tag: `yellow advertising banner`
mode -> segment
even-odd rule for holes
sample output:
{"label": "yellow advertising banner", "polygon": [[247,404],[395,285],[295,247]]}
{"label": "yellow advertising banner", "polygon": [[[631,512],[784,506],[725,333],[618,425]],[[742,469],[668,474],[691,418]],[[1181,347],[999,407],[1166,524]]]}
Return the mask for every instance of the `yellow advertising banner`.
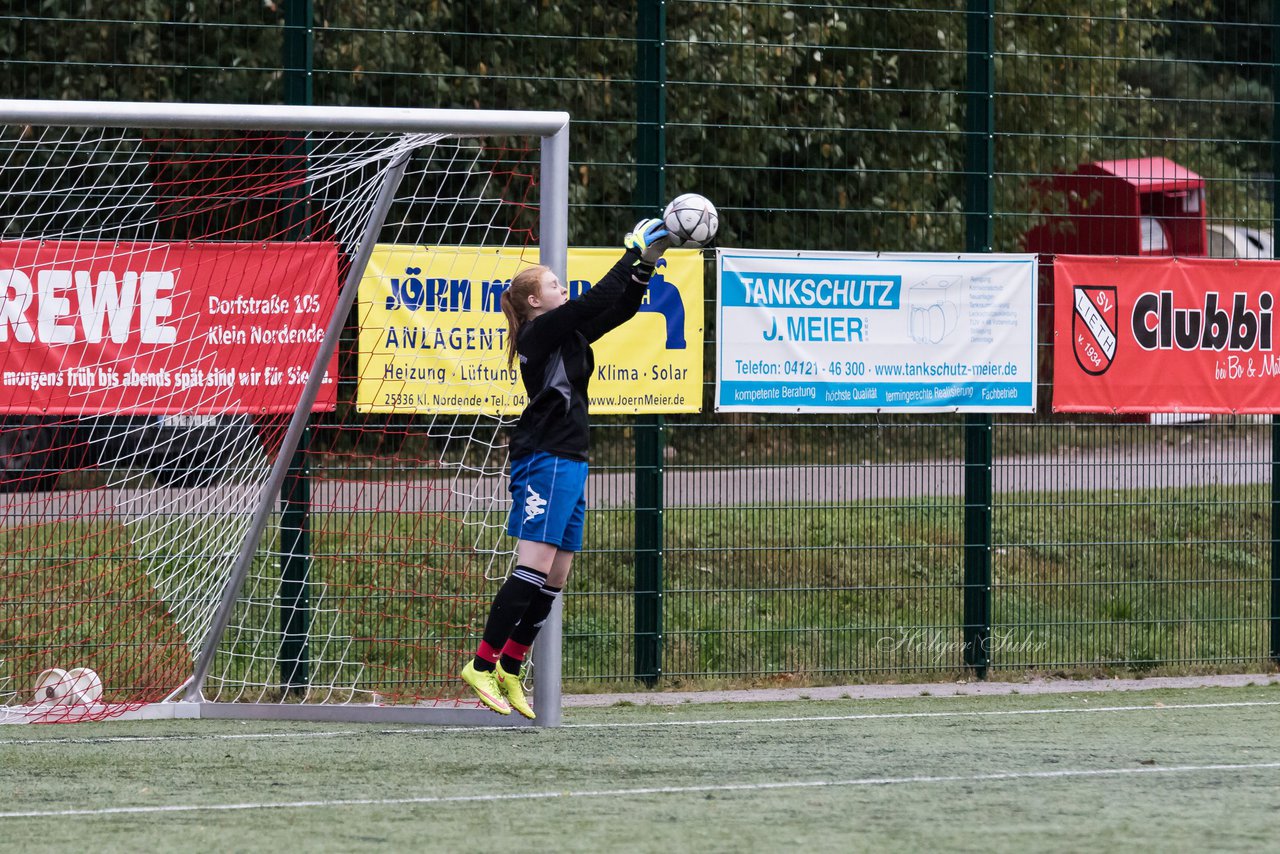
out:
{"label": "yellow advertising banner", "polygon": [[[365,413],[519,415],[527,401],[517,367],[507,367],[507,323],[500,307],[500,296],[518,271],[538,262],[538,250],[380,245],[375,249],[359,288],[359,336],[357,410]],[[658,266],[638,315],[593,344],[596,366],[590,385],[590,411],[594,414],[699,412],[701,406],[703,375],[703,260],[699,249],[668,249]],[[621,256],[621,249],[569,249],[567,287],[571,299],[593,286]]]}

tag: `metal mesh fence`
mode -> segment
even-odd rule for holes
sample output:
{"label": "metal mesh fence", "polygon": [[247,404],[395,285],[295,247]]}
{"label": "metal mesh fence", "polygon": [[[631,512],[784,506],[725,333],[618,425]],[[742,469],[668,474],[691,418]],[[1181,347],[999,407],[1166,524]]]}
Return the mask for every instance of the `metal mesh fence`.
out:
{"label": "metal mesh fence", "polygon": [[[634,4],[455,2],[201,4],[125,1],[57,13],[30,0],[0,11],[1,93],[11,97],[267,102],[308,99],[320,104],[561,109],[573,115],[570,234],[577,245],[614,245],[649,202],[636,188],[647,181],[667,196],[693,189],[717,201],[722,217],[721,245],[748,248],[920,251],[1026,251],[1031,234],[1072,203],[1054,177],[1103,161],[1161,157],[1203,178],[1206,239],[1198,254],[1271,257],[1276,139],[1273,4],[1240,0],[1120,0],[927,3],[638,2]],[[1275,651],[1274,427],[1265,419],[1229,415],[1161,423],[1135,417],[1052,414],[1051,262],[1040,293],[1040,413],[991,420],[990,542],[972,543],[965,446],[986,427],[955,415],[747,416],[711,412],[716,329],[706,328],[706,389],[702,415],[598,419],[587,549],[579,559],[565,613],[565,677],[606,682],[633,678],[827,681],[952,676],[974,661],[964,604],[974,546],[989,554],[986,666],[996,671],[1151,672],[1265,667]],[[1060,239],[1086,253],[1120,223],[1097,211],[1070,224]],[[1144,250],[1188,254],[1155,224]],[[977,106],[990,111],[989,158],[975,135]],[[657,519],[658,541],[637,540],[645,520]],[[637,605],[637,589],[661,604],[657,617]],[[714,317],[715,285],[708,266],[707,317]]]}

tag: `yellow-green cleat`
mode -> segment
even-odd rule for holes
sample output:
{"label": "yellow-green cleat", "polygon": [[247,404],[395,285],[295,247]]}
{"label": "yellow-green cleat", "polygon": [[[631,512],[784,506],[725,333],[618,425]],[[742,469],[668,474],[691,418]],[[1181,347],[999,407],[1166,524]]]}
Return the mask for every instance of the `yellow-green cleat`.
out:
{"label": "yellow-green cleat", "polygon": [[468,684],[483,703],[492,710],[503,715],[510,715],[511,707],[503,697],[503,693],[498,683],[495,672],[477,671],[472,661],[468,661],[461,671],[460,676],[463,681]]}
{"label": "yellow-green cleat", "polygon": [[519,675],[513,675],[506,672],[499,662],[496,666],[494,673],[498,688],[508,701],[510,706],[525,717],[531,720],[535,719],[535,713],[527,701]]}

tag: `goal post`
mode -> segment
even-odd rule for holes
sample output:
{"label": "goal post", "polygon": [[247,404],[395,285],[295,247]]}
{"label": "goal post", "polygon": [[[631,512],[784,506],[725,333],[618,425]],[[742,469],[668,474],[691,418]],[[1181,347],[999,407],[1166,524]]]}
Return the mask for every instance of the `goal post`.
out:
{"label": "goal post", "polygon": [[[505,362],[505,324],[496,298],[520,267],[543,263],[567,281],[569,116],[558,112],[25,101],[0,102],[0,722],[74,721],[126,716],[230,717],[503,725],[523,722],[494,715],[467,696],[455,674],[474,649],[489,601],[511,565],[512,545],[503,535],[507,505],[505,428],[520,409],[522,392]],[[534,646],[531,678],[538,725],[560,724],[560,602]]]}

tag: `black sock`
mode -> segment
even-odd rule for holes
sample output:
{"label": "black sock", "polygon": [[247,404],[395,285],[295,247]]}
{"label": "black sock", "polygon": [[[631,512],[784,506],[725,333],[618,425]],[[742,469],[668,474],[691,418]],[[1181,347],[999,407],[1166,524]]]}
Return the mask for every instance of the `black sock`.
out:
{"label": "black sock", "polygon": [[508,638],[529,607],[531,602],[546,580],[546,575],[530,567],[517,566],[496,594],[483,633],[482,640],[474,660],[475,670],[492,671]]}
{"label": "black sock", "polygon": [[[555,601],[561,592],[561,588],[544,585],[533,598],[520,621],[513,629],[510,636],[511,641],[527,648],[531,646],[549,616]],[[505,672],[516,674],[523,662],[503,653],[501,657],[501,664]]]}

